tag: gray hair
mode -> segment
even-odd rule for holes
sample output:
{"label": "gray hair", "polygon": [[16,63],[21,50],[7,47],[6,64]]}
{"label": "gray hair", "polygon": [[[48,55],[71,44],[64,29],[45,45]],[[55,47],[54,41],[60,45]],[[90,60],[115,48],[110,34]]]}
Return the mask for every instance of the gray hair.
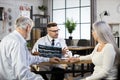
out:
{"label": "gray hair", "polygon": [[111,43],[113,46],[116,52],[116,57],[120,58],[118,57],[120,54],[120,52],[115,41],[114,37],[112,33],[112,31],[109,25],[104,21],[97,21],[99,22],[95,22],[93,25],[93,30],[95,30],[97,34],[97,35],[102,42],[105,43]]}
{"label": "gray hair", "polygon": [[30,25],[32,28],[33,26],[34,25],[32,20],[31,19],[27,17],[22,16],[20,17],[16,20],[16,27],[20,27],[21,28],[26,29],[27,25]]}

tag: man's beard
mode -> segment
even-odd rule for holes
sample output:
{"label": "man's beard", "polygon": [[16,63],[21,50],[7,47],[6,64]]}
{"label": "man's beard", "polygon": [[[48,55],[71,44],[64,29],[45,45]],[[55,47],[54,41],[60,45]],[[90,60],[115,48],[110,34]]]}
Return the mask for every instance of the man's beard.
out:
{"label": "man's beard", "polygon": [[26,40],[30,40],[30,32],[26,34]]}

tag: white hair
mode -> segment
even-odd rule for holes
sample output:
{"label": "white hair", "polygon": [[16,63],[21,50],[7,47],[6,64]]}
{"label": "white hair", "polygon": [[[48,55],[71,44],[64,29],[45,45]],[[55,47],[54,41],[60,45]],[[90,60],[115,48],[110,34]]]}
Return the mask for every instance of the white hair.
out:
{"label": "white hair", "polygon": [[113,35],[110,27],[105,21],[98,21],[94,23],[93,26],[93,30],[95,30],[97,34],[97,35],[102,42],[105,43],[111,43],[113,45],[116,52],[116,57],[120,58],[118,57],[120,54],[119,48],[118,48]]}
{"label": "white hair", "polygon": [[22,16],[20,17],[16,20],[16,27],[20,27],[21,28],[26,29],[27,25],[30,25],[32,28],[33,26],[34,25],[32,20],[31,19],[27,17]]}

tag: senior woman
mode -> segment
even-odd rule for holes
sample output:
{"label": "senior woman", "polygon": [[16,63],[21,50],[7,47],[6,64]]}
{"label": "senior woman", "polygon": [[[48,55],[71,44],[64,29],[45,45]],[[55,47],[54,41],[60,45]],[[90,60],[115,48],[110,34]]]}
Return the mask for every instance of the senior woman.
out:
{"label": "senior woman", "polygon": [[104,21],[97,21],[99,22],[95,22],[93,25],[92,35],[95,41],[97,41],[97,45],[95,47],[93,51],[90,55],[82,56],[81,56],[78,58],[70,58],[69,61],[72,62],[83,60],[92,60],[93,64],[95,65],[94,70],[92,74],[92,75],[89,76],[82,80],[99,80],[103,79],[108,80],[115,80],[116,78],[117,73],[117,69],[116,65],[118,64],[119,60],[118,61],[120,53],[120,52],[118,48],[114,39],[114,37],[111,31],[111,29],[109,25]]}

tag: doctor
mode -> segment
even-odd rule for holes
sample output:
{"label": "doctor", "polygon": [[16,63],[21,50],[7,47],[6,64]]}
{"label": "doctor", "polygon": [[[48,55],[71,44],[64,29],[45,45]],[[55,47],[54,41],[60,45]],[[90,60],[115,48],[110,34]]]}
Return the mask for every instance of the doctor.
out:
{"label": "doctor", "polygon": [[[58,38],[58,35],[59,29],[56,23],[52,22],[50,22],[49,24],[48,22],[47,29],[47,33],[49,33],[45,36],[38,39],[34,46],[32,51],[33,53],[37,51],[36,50],[38,51],[38,44],[51,46],[60,47],[62,48],[62,53],[63,57],[71,57],[72,55],[72,54],[68,49],[64,39]],[[61,70],[59,71],[64,70],[63,66],[61,65],[55,65],[53,66],[43,66],[41,70],[49,70],[58,71]],[[63,80],[64,78],[64,74],[53,74],[52,77],[53,75],[55,79],[53,80]]]}
{"label": "doctor", "polygon": [[4,37],[0,43],[0,80],[44,80],[40,75],[34,74],[35,73],[31,72],[30,67],[31,64],[38,64],[42,62],[57,62],[61,60],[58,58],[47,58],[36,56],[31,55],[31,54],[28,50],[26,46],[26,40],[24,39],[27,39],[32,27],[33,27],[33,22],[30,18],[24,17],[19,17],[16,21],[16,29],[11,33],[5,37]]}

